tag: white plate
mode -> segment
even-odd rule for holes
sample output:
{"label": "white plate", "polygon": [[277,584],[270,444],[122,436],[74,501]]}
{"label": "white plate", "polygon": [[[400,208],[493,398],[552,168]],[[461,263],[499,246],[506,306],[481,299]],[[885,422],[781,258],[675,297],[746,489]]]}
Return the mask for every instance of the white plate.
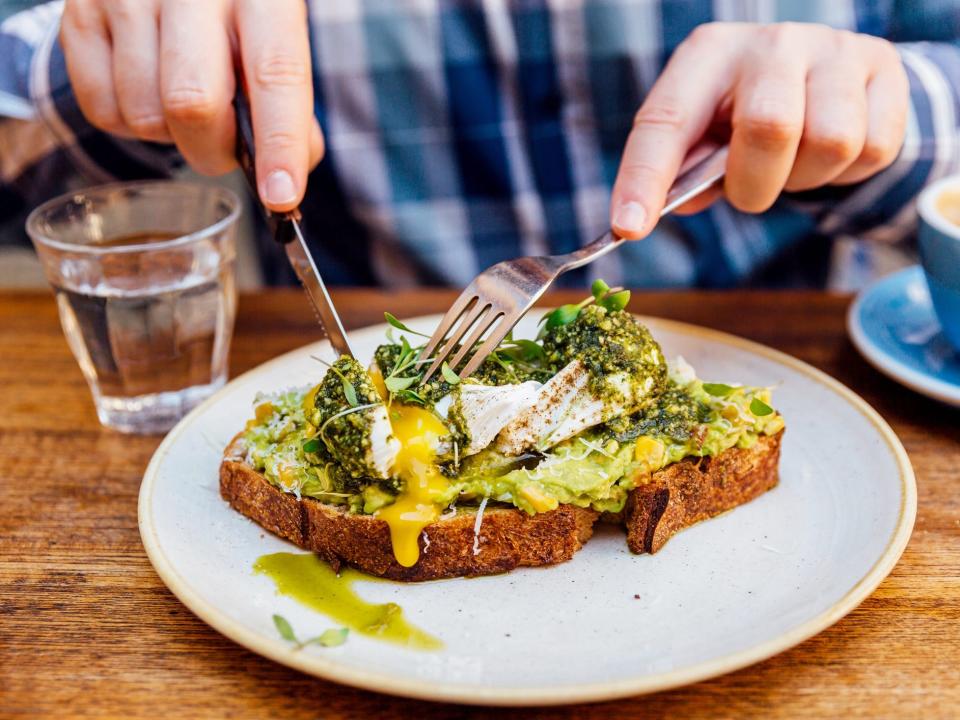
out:
{"label": "white plate", "polygon": [[[367,601],[399,603],[412,622],[443,640],[445,648],[434,652],[415,651],[353,634],[341,648],[295,650],[277,636],[270,617],[275,612],[286,616],[302,637],[335,625],[327,618],[275,593],[271,580],[251,572],[258,555],[295,549],[235,512],[219,497],[217,471],[222,448],[250,414],[255,392],[318,381],[324,368],[308,356],[329,351],[320,343],[283,355],[238,378],[192,412],[161,443],[146,472],[140,493],[139,518],[143,543],[158,574],[187,607],[220,632],[260,654],[312,674],[351,685],[404,696],[487,704],[541,704],[603,700],[678,686],[737,669],[789,648],[836,622],[868,596],[895,565],[908,540],[916,513],[916,485],[910,463],[898,439],[876,412],[844,386],[806,364],[768,348],[724,334],[674,322],[646,319],[668,356],[683,354],[706,379],[778,386],[773,398],[787,420],[779,487],[747,505],[678,534],[656,556],[629,554],[620,530],[604,527],[569,564],[518,570],[506,575],[415,584],[360,582],[356,588]],[[383,338],[383,326],[351,333],[352,345],[364,361]],[[430,330],[439,317],[411,321],[412,326]],[[533,335],[533,321],[520,325],[519,336]]]}

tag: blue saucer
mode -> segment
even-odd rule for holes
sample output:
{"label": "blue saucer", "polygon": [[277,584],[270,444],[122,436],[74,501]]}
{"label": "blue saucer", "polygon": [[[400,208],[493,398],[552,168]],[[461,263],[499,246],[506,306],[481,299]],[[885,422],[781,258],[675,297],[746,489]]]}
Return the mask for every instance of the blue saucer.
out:
{"label": "blue saucer", "polygon": [[885,277],[865,289],[851,306],[847,320],[848,331],[854,344],[865,358],[880,371],[911,389],[938,400],[960,407],[960,355],[946,340],[935,315],[922,269],[914,266]]}

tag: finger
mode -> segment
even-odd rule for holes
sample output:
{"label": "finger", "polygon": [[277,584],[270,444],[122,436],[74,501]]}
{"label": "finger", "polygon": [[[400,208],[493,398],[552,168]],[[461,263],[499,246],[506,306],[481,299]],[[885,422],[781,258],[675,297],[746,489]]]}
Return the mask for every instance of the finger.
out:
{"label": "finger", "polygon": [[159,9],[156,3],[145,0],[137,0],[133,2],[118,2],[107,19],[113,46],[113,77],[119,111],[125,124],[136,137],[156,142],[173,142],[165,123],[160,97],[159,76]]}
{"label": "finger", "polygon": [[161,99],[165,120],[170,133],[187,162],[199,172],[213,175],[225,173],[235,167],[235,122],[232,107],[235,79],[231,55],[229,33],[223,3],[216,0],[189,2],[182,0],[164,0],[160,16],[160,79]]}
{"label": "finger", "polygon": [[[699,28],[677,49],[638,112],[625,146],[611,200],[612,228],[621,237],[635,239],[645,236],[656,223],[667,193],[688,150],[704,133],[729,86],[729,70],[732,65],[737,29],[706,24]],[[697,83],[690,82],[691,77],[697,77]]]}
{"label": "finger", "polygon": [[849,184],[861,182],[892,164],[901,150],[904,140],[909,104],[909,82],[898,56],[895,61],[882,66],[868,83],[867,90],[867,123],[866,138],[859,156],[854,163],[833,179],[833,184]]}
{"label": "finger", "polygon": [[866,96],[867,68],[851,53],[846,59],[842,53],[839,58],[835,55],[826,63],[818,63],[811,69],[806,82],[807,98],[802,136],[794,165],[785,186],[787,190],[798,191],[811,189],[827,184],[850,166],[861,153],[867,132],[867,101]]}
{"label": "finger", "polygon": [[736,208],[746,212],[762,212],[772,205],[782,190],[793,165],[803,128],[806,66],[803,52],[792,43],[789,36],[780,35],[780,41],[758,49],[756,55],[744,59],[734,93],[731,142],[724,187],[727,198]]}
{"label": "finger", "polygon": [[687,202],[673,210],[673,213],[681,216],[692,215],[702,211],[709,207],[715,202],[723,196],[723,188],[718,185],[709,189]]}
{"label": "finger", "polygon": [[312,170],[322,159],[325,153],[325,144],[321,128],[315,118],[311,121],[310,138],[309,161],[309,168]]}
{"label": "finger", "polygon": [[237,9],[237,26],[244,74],[249,94],[256,149],[258,188],[264,203],[272,210],[287,211],[299,204],[305,189],[310,160],[310,141],[313,123],[313,100],[305,4],[300,0],[240,0]]}
{"label": "finger", "polygon": [[102,130],[119,135],[129,136],[130,132],[125,126],[118,105],[112,75],[112,48],[105,19],[97,4],[88,0],[66,2],[61,22],[60,38],[68,73],[80,110],[91,124]]}

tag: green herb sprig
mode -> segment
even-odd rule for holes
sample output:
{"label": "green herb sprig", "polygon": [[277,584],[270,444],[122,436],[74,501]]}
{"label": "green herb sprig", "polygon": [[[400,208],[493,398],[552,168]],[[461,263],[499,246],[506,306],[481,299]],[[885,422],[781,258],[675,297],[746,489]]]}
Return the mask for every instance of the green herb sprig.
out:
{"label": "green herb sprig", "polygon": [[591,303],[595,303],[609,312],[619,312],[626,307],[630,299],[630,291],[617,287],[611,288],[603,279],[596,279],[592,285],[591,290],[591,295],[579,303],[563,305],[544,315],[539,322],[543,325],[541,332],[541,336],[551,329],[572,323],[578,317],[581,310]]}
{"label": "green herb sprig", "polygon": [[336,647],[345,644],[349,631],[346,627],[328,629],[316,637],[301,641],[297,637],[289,621],[281,615],[273,614],[272,618],[275,628],[282,638],[294,644],[296,650],[300,650],[309,645],[319,645],[323,647]]}

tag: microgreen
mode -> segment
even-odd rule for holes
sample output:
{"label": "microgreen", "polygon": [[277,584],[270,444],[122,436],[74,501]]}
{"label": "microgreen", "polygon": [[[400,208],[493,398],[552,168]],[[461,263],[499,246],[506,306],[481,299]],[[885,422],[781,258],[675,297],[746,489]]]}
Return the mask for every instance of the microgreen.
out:
{"label": "microgreen", "polygon": [[[547,331],[557,327],[571,323],[576,319],[583,305],[577,304],[567,304],[559,307],[544,316],[545,324],[544,326]],[[593,300],[592,296],[589,301]]]}
{"label": "microgreen", "polygon": [[288,641],[296,643],[298,642],[291,625],[284,617],[274,613],[272,617],[275,627],[282,638]]}
{"label": "microgreen", "polygon": [[407,389],[417,381],[417,377],[405,377],[391,376],[384,379],[384,384],[391,393],[396,394]]}
{"label": "microgreen", "polygon": [[355,407],[359,404],[355,389],[345,376],[333,365],[324,362],[341,380],[343,392],[348,403],[351,407]]}
{"label": "microgreen", "polygon": [[596,279],[591,286],[591,296],[576,304],[569,304],[561,306],[545,314],[539,322],[544,325],[541,331],[541,337],[545,332],[555,328],[572,323],[578,316],[581,310],[591,303],[595,302],[609,312],[617,312],[623,310],[629,302],[630,292],[620,287],[611,288],[603,279]]}
{"label": "microgreen", "polygon": [[716,397],[726,397],[735,389],[730,385],[719,383],[702,383],[703,390],[709,394]]}
{"label": "microgreen", "polygon": [[446,382],[451,385],[457,385],[460,381],[460,379],[454,371],[449,366],[447,362],[443,362],[441,366],[441,373]]}
{"label": "microgreen", "polygon": [[406,325],[389,312],[384,312],[385,321],[393,327],[406,332],[423,337],[429,338],[429,336],[418,331],[414,330]]}
{"label": "microgreen", "polygon": [[282,616],[275,613],[272,617],[274,625],[280,637],[295,645],[295,649],[300,650],[309,645],[319,645],[323,647],[335,647],[341,645],[346,641],[349,631],[346,627],[328,629],[316,637],[301,641],[297,637],[290,623]]}
{"label": "microgreen", "polygon": [[750,411],[756,416],[760,417],[769,415],[774,412],[773,408],[758,398],[754,397],[752,400],[750,406]]}
{"label": "microgreen", "polygon": [[629,302],[630,298],[630,290],[620,290],[615,292],[612,292],[597,300],[597,304],[603,307],[609,312],[617,312],[623,310]]}
{"label": "microgreen", "polygon": [[351,407],[355,407],[359,404],[354,386],[344,377],[342,383],[344,393],[348,403]]}
{"label": "microgreen", "polygon": [[599,301],[602,298],[611,290],[609,286],[603,279],[598,279],[593,282],[591,289],[591,292],[594,298]]}

